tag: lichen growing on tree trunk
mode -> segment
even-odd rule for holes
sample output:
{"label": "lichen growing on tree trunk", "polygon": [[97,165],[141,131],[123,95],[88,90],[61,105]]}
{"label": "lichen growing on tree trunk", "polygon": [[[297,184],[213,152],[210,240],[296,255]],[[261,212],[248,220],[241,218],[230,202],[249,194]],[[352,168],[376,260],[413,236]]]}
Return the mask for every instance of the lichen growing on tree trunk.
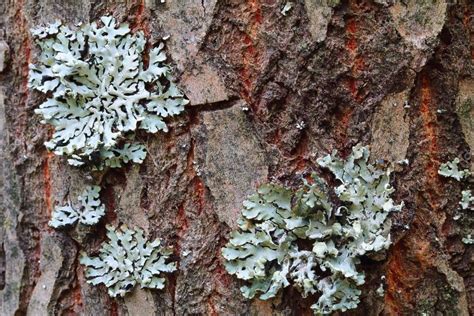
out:
{"label": "lichen growing on tree trunk", "polygon": [[[77,1],[16,0],[0,2],[0,159],[1,163],[0,234],[0,315],[92,314],[99,315],[131,314],[278,315],[308,315],[316,297],[303,298],[290,287],[269,301],[247,300],[239,294],[242,283],[225,272],[220,249],[228,242],[228,233],[236,228],[242,201],[262,183],[275,182],[294,189],[317,168],[316,159],[336,149],[345,159],[355,144],[370,145],[374,164],[399,163],[392,174],[393,200],[405,202],[405,207],[392,217],[392,245],[385,256],[363,258],[360,267],[367,276],[360,305],[350,314],[375,315],[449,314],[466,315],[474,313],[473,246],[461,241],[474,226],[470,217],[454,220],[460,209],[461,192],[474,189],[470,180],[461,182],[438,175],[439,165],[458,157],[462,168],[474,171],[472,155],[474,144],[474,44],[473,5],[468,0],[386,1],[294,1],[290,10],[280,14],[287,1],[272,0],[188,1]],[[146,145],[148,155],[142,164],[100,174],[93,173],[91,181],[101,184],[101,200],[105,205],[104,223],[96,228],[78,225],[67,233],[47,227],[54,207],[80,195],[85,174],[47,151],[43,144],[53,133],[33,111],[46,97],[28,89],[28,66],[38,54],[29,28],[60,20],[67,24],[93,21],[104,15],[113,15],[118,21],[129,23],[132,33],[140,30],[153,41],[168,36],[167,50],[174,73],[173,79],[191,101],[186,112],[167,121],[169,132],[165,135],[151,135],[138,131],[135,140]],[[106,239],[105,223],[141,228],[144,234],[173,247],[171,258],[178,266],[162,292],[137,288],[124,298],[110,299],[106,288],[88,285],[78,258],[80,249],[95,254]],[[378,290],[383,281],[384,293]]]}

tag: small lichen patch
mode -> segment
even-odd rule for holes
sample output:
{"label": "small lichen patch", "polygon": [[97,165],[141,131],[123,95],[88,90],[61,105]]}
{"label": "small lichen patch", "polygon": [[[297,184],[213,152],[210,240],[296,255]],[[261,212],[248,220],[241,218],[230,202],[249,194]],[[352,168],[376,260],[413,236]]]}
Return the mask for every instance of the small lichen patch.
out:
{"label": "small lichen patch", "polygon": [[438,171],[439,174],[445,177],[450,177],[456,179],[457,181],[461,181],[464,177],[465,178],[469,177],[471,173],[468,169],[460,170],[459,171],[458,165],[460,161],[459,158],[455,158],[453,161],[442,163]]}
{"label": "small lichen patch", "polygon": [[283,16],[286,16],[293,7],[295,5],[290,1],[288,2],[286,2],[284,6],[281,10],[282,11],[280,11]]}
{"label": "small lichen patch", "polygon": [[49,226],[56,228],[72,225],[78,222],[85,225],[95,225],[105,213],[105,207],[101,202],[99,198],[100,188],[99,186],[88,186],[78,198],[80,205],[79,207],[75,207],[70,203],[64,206],[56,207],[52,214],[52,218],[49,222]]}
{"label": "small lichen patch", "polygon": [[468,209],[472,210],[473,209],[472,205],[474,202],[474,198],[471,193],[471,190],[465,190],[461,192],[462,197],[460,202],[458,203],[460,204],[462,209],[464,210]]}
{"label": "small lichen patch", "polygon": [[462,242],[465,244],[474,244],[474,238],[473,240],[472,235],[468,234],[467,236],[462,238]]}
{"label": "small lichen patch", "polygon": [[385,294],[384,285],[382,282],[376,290],[376,292],[379,297],[383,297]]}
{"label": "small lichen patch", "polygon": [[116,230],[112,227],[108,225],[107,230],[108,243],[103,243],[97,257],[90,257],[83,253],[81,254],[80,263],[86,266],[85,275],[87,282],[94,285],[103,284],[108,288],[108,292],[111,297],[122,296],[131,291],[137,283],[142,288],[163,289],[165,285],[165,279],[162,274],[172,272],[176,270],[176,263],[172,262],[168,262],[173,250],[161,246],[161,240],[147,241],[142,230],[131,230],[124,226]]}
{"label": "small lichen patch", "polygon": [[[117,25],[114,18],[106,16],[101,18],[102,26],[98,26],[96,22],[80,25],[73,29],[58,22],[31,30],[41,51],[35,64],[30,65],[29,86],[47,95],[47,100],[34,111],[43,117],[42,123],[52,124],[55,128],[52,138],[44,144],[56,154],[70,156],[69,163],[78,166],[96,157],[103,158],[109,166],[120,166],[120,162],[132,161],[138,163],[144,159],[143,148],[131,155],[129,147],[118,148],[125,136],[141,128],[152,133],[169,130],[163,119],[181,113],[188,102],[171,79],[169,67],[165,64],[166,56],[163,50],[165,44],[161,43],[149,50],[149,55],[145,57],[145,48],[146,40],[142,32],[131,33],[128,23]],[[148,67],[144,62],[144,58],[148,58]]]}
{"label": "small lichen patch", "polygon": [[[438,173],[443,176],[453,178],[460,181],[471,176],[471,172],[467,169],[461,170],[460,171],[458,165],[460,161],[459,158],[455,158],[453,161],[441,164]],[[461,191],[461,199],[459,202],[462,211],[468,210],[472,210],[472,204],[474,201],[474,196],[473,198],[470,189]],[[462,238],[462,242],[466,244],[470,244],[474,243],[474,239],[471,238],[471,234],[469,234]],[[468,214],[463,214],[456,212],[452,219],[458,220]],[[469,227],[469,221],[467,217],[465,222]]]}
{"label": "small lichen patch", "polygon": [[[399,211],[403,204],[396,205],[390,197],[394,190],[389,183],[390,169],[384,170],[368,162],[369,152],[367,148],[356,146],[346,161],[338,157],[336,152],[316,161],[320,166],[330,170],[340,184],[333,190],[324,179],[314,173],[311,182],[304,180],[302,186],[296,192],[275,184],[266,184],[259,187],[256,194],[249,197],[243,204],[242,216],[238,222],[239,228],[231,233],[230,240],[222,250],[226,268],[228,272],[247,282],[241,289],[243,295],[248,298],[258,297],[263,300],[275,297],[279,290],[291,285],[297,288],[305,298],[308,294],[319,293],[319,298],[312,307],[315,314],[328,314],[337,311],[344,311],[357,307],[361,292],[358,287],[365,282],[365,274],[357,270],[361,255],[386,249],[390,244],[390,222],[387,218],[390,212]],[[330,198],[332,190],[337,199]]]}

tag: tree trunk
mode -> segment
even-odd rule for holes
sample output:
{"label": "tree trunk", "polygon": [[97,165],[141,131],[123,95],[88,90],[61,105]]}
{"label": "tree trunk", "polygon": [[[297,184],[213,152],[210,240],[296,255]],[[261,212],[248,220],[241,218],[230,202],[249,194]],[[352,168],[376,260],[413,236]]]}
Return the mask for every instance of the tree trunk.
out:
{"label": "tree trunk", "polygon": [[[169,0],[163,4],[156,0],[129,1],[125,0],[7,0],[0,3],[0,160],[2,165],[0,213],[0,315],[82,314],[87,315],[310,315],[312,300],[300,298],[300,293],[287,288],[278,298],[267,301],[245,300],[238,288],[243,284],[225,271],[220,251],[237,221],[243,199],[262,183],[272,181],[294,186],[316,167],[315,160],[335,149],[346,155],[355,144],[370,145],[373,158],[394,162],[407,159],[408,165],[398,164],[393,177],[396,202],[406,202],[403,211],[392,218],[392,245],[384,259],[361,265],[367,276],[359,308],[346,313],[353,315],[474,315],[474,246],[461,243],[461,238],[473,229],[472,218],[453,220],[464,184],[438,176],[439,164],[459,156],[463,165],[474,171],[474,55],[473,4],[468,0],[397,1],[385,0],[366,1],[296,0],[285,16],[281,12],[286,1],[270,0]],[[40,124],[40,117],[32,112],[45,97],[27,88],[28,64],[35,61],[38,50],[28,29],[60,19],[66,23],[89,22],[109,13],[130,24],[134,30],[143,29],[152,42],[170,34],[165,46],[178,83],[191,101],[182,115],[170,121],[170,132],[154,134],[139,133],[137,137],[147,145],[148,155],[143,164],[109,171],[101,178],[102,198],[107,207],[106,219],[91,229],[54,230],[47,225],[53,208],[80,193],[87,175],[82,169],[68,166],[64,158],[49,153],[43,144],[51,134],[51,127]],[[77,262],[80,250],[95,251],[105,239],[105,223],[143,228],[148,236],[162,238],[165,244],[173,246],[178,268],[162,291],[136,289],[128,296],[111,300],[105,287],[86,284],[83,267]],[[380,296],[375,292],[385,274],[385,294]]]}

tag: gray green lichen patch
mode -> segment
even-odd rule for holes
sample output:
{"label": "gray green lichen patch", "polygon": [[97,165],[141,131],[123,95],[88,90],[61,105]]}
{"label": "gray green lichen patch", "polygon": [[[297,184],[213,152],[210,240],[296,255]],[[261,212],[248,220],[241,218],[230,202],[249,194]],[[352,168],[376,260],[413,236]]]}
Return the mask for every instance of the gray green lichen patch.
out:
{"label": "gray green lichen patch", "polygon": [[[390,197],[394,190],[389,183],[390,169],[384,170],[368,162],[369,152],[367,148],[356,146],[346,161],[338,157],[336,152],[317,161],[320,166],[330,170],[340,184],[334,189],[320,176],[313,174],[312,181],[303,180],[303,184],[296,192],[275,184],[266,184],[259,187],[256,194],[252,195],[244,202],[238,230],[232,232],[229,241],[222,251],[227,271],[241,279],[246,281],[246,285],[241,288],[242,294],[248,298],[258,297],[263,300],[275,297],[280,289],[291,285],[297,288],[305,298],[309,294],[319,293],[319,298],[312,307],[316,314],[324,314],[356,308],[361,294],[359,286],[365,283],[365,273],[356,270],[362,255],[387,249],[390,244],[390,222],[387,217],[392,212],[402,209],[402,204],[396,205]],[[332,191],[337,198],[332,198]]]}
{"label": "gray green lichen patch", "polygon": [[78,198],[80,205],[79,207],[75,207],[69,201],[68,205],[56,207],[52,214],[52,217],[49,223],[51,227],[57,228],[75,224],[77,222],[86,225],[93,225],[99,222],[100,218],[105,214],[105,207],[99,199],[100,187],[98,186],[88,186]]}
{"label": "gray green lichen patch", "polygon": [[466,236],[462,238],[462,242],[465,244],[474,244],[474,239],[471,234],[470,234],[466,235]]}
{"label": "gray green lichen patch", "polygon": [[[141,164],[146,157],[147,153],[144,145],[134,142],[130,143],[126,143],[120,148],[111,148],[109,149],[101,148],[97,154],[98,158],[98,162],[93,163],[92,167],[96,170],[101,170],[106,167],[115,168],[119,168],[126,164],[130,162]],[[79,166],[83,165],[85,160],[81,157],[77,155],[72,155],[68,162],[70,165]]]}
{"label": "gray green lichen patch", "polygon": [[[445,177],[450,177],[456,179],[457,181],[461,181],[471,176],[471,172],[467,169],[461,170],[460,171],[458,165],[460,161],[459,158],[455,158],[453,161],[441,164],[441,165],[438,171],[439,174]],[[471,193],[470,189],[461,191],[461,199],[459,203],[461,210],[465,211],[468,210],[472,210],[472,203],[474,202],[474,198]],[[470,232],[460,240],[465,244],[474,244],[474,240]],[[454,216],[455,221],[461,218],[461,214],[459,213]],[[469,227],[469,216],[463,224],[468,224],[465,226]],[[468,232],[472,231],[472,229],[468,228]]]}
{"label": "gray green lichen patch", "polygon": [[172,272],[176,270],[176,263],[168,261],[173,250],[161,246],[161,240],[147,241],[142,230],[131,230],[124,226],[116,230],[112,227],[108,225],[107,230],[108,243],[103,243],[97,257],[90,257],[83,253],[81,254],[80,263],[86,266],[85,275],[87,282],[94,285],[103,284],[108,288],[108,292],[111,297],[122,296],[131,291],[137,283],[142,288],[163,289],[165,285],[165,279],[162,274]]}
{"label": "gray green lichen patch", "polygon": [[461,207],[461,209],[466,210],[468,209],[471,210],[474,208],[472,206],[474,202],[474,198],[472,195],[471,190],[463,190],[461,193],[461,200],[459,203]]}
{"label": "gray green lichen patch", "polygon": [[447,162],[441,164],[438,171],[439,174],[445,177],[450,177],[456,179],[457,181],[461,181],[464,177],[465,178],[469,177],[471,173],[468,169],[460,170],[459,169],[458,165],[460,161],[459,158],[456,158],[452,161]]}
{"label": "gray green lichen patch", "polygon": [[[34,111],[43,117],[42,123],[52,124],[55,129],[51,139],[44,144],[56,154],[69,156],[69,163],[77,166],[89,162],[95,162],[95,158],[101,158],[98,167],[118,167],[129,161],[139,163],[144,160],[145,152],[143,145],[133,143],[123,146],[123,142],[128,142],[126,137],[141,128],[151,133],[169,130],[163,119],[181,113],[188,102],[172,80],[170,67],[165,64],[166,56],[163,50],[165,44],[161,43],[147,51],[145,49],[146,40],[143,32],[131,33],[128,23],[117,25],[114,18],[106,16],[101,18],[102,27],[95,22],[71,28],[58,22],[31,30],[40,49],[36,64],[30,64],[29,86],[47,95],[47,100]],[[145,66],[144,58],[148,58],[148,67]]]}

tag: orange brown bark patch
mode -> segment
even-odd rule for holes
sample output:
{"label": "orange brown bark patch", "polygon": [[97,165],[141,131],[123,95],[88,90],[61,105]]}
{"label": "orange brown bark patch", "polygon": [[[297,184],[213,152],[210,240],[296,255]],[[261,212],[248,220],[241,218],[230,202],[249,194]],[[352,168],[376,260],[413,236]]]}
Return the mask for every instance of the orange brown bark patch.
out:
{"label": "orange brown bark patch", "polygon": [[347,35],[348,33],[348,38],[346,42],[346,48],[348,52],[350,61],[352,65],[351,68],[352,77],[347,80],[347,87],[353,99],[357,99],[357,83],[354,77],[354,60],[357,55],[357,42],[356,37],[357,25],[355,20],[356,19],[352,18],[347,21],[346,30]]}
{"label": "orange brown bark patch", "polygon": [[[131,25],[131,31],[134,33],[140,31],[144,33],[146,39],[150,39],[150,33],[148,20],[148,16],[146,12],[146,7],[145,0],[139,0],[136,6],[135,13],[133,21]],[[149,41],[147,40],[145,44],[145,47],[142,55],[144,67],[147,68],[149,64],[149,53],[151,46]]]}
{"label": "orange brown bark patch", "polygon": [[[365,61],[363,57],[361,56],[356,56],[354,60],[354,63],[352,68],[354,73],[358,73],[362,71],[365,67]],[[359,102],[361,101],[360,99]]]}
{"label": "orange brown bark patch", "polygon": [[[420,105],[420,115],[422,120],[425,137],[426,142],[424,146],[424,150],[427,154],[425,167],[427,178],[426,176],[425,190],[428,196],[427,202],[431,212],[427,216],[439,216],[442,211],[440,208],[440,196],[443,189],[438,172],[440,164],[438,157],[439,146],[438,143],[438,135],[437,131],[438,127],[436,112],[433,100],[432,89],[430,81],[427,75],[425,74],[421,78]],[[426,219],[420,219],[422,225],[427,223]],[[438,222],[442,223],[445,220],[440,218]],[[439,228],[438,232],[441,232],[442,227],[437,227]]]}
{"label": "orange brown bark patch", "polygon": [[43,164],[43,168],[44,190],[44,201],[46,209],[46,213],[48,217],[48,219],[51,215],[53,207],[52,203],[51,192],[52,187],[50,169],[50,162],[54,155],[54,154],[48,151],[47,150],[45,159]]}
{"label": "orange brown bark patch", "polygon": [[145,11],[146,7],[145,2],[145,0],[139,0],[137,4],[136,5],[136,9],[134,20],[131,26],[131,30],[132,32],[143,31],[143,32],[147,38],[150,36],[149,26],[147,22],[148,17]]}
{"label": "orange brown bark patch", "polygon": [[203,181],[200,177],[196,177],[194,180],[194,195],[198,208],[198,214],[201,214],[204,209],[206,203],[205,194],[205,187]]}
{"label": "orange brown bark patch", "polygon": [[[83,303],[82,295],[81,290],[81,283],[78,281],[76,281],[76,285],[73,290],[73,296],[74,306],[78,308],[79,310],[82,309]],[[82,274],[82,269],[80,265],[77,265],[76,272],[76,274]]]}
{"label": "orange brown bark patch", "polygon": [[[401,308],[406,307],[413,308],[419,303],[413,293],[419,292],[419,288],[430,270],[435,270],[437,266],[438,254],[439,250],[433,247],[429,240],[436,238],[429,232],[431,223],[425,210],[417,213],[412,225],[412,229],[407,234],[405,238],[392,247],[387,272],[387,290],[385,298],[385,308],[389,315],[399,315],[404,313]],[[418,198],[416,205],[423,203]]]}
{"label": "orange brown bark patch", "polygon": [[[347,21],[345,30],[347,37],[345,44],[351,69],[349,78],[344,81],[344,83],[352,99],[356,104],[362,102],[363,98],[359,92],[359,84],[357,79],[361,72],[365,67],[364,57],[359,55],[358,48],[359,26],[356,17],[350,17]],[[349,105],[345,105],[338,113],[336,117],[336,133],[337,147],[339,151],[344,156],[348,154],[348,149],[345,148],[347,143],[348,134],[348,130],[354,110],[353,106]],[[352,10],[357,14],[358,7],[356,6],[352,6]]]}
{"label": "orange brown bark patch", "polygon": [[404,312],[399,309],[404,306],[416,306],[418,302],[412,294],[422,283],[427,271],[436,270],[439,250],[429,241],[438,238],[432,234],[441,235],[444,221],[444,216],[440,207],[441,201],[442,184],[438,174],[439,165],[438,156],[439,147],[437,139],[438,135],[438,126],[435,105],[431,83],[426,73],[421,76],[419,87],[419,113],[421,121],[421,130],[424,140],[421,144],[419,150],[424,153],[424,168],[426,175],[423,189],[415,198],[416,213],[411,228],[407,233],[404,238],[394,245],[391,251],[387,272],[387,281],[388,289],[385,298],[386,310],[389,315],[398,315]]}
{"label": "orange brown bark patch", "polygon": [[208,315],[213,316],[218,316],[219,314],[216,310],[215,305],[214,307],[213,297],[211,296],[210,295],[207,301],[208,311]]}
{"label": "orange brown bark patch", "polygon": [[436,115],[431,107],[432,107],[432,92],[429,79],[425,74],[421,81],[421,94],[420,113],[423,123],[424,132],[426,137],[427,144],[426,148],[428,153],[429,160],[426,167],[429,176],[434,188],[436,188],[439,183],[439,178],[438,174],[439,164],[437,157],[438,148],[436,127],[437,129],[437,120]]}
{"label": "orange brown bark patch", "polygon": [[337,130],[335,136],[337,140],[337,148],[341,153],[344,158],[348,152],[346,152],[345,147],[347,142],[348,134],[348,129],[352,116],[354,109],[350,107],[345,107],[339,111],[336,117],[337,124]]}
{"label": "orange brown bark patch", "polygon": [[106,208],[105,220],[107,223],[111,223],[116,221],[117,217],[117,215],[115,211],[116,210],[115,195],[113,187],[111,185],[104,188],[101,191],[101,195],[103,198],[104,203]]}
{"label": "orange brown bark patch", "polygon": [[253,19],[256,24],[261,24],[263,19],[262,16],[260,2],[259,0],[250,0],[250,3],[249,3],[252,10],[254,12]]}
{"label": "orange brown bark patch", "polygon": [[346,48],[348,52],[349,57],[349,61],[351,65],[351,76],[347,82],[347,87],[350,92],[352,97],[356,102],[360,103],[363,98],[359,95],[357,78],[365,66],[365,62],[363,57],[358,52],[358,26],[355,18],[351,18],[347,21],[346,28],[347,39],[346,42]]}
{"label": "orange brown bark patch", "polygon": [[[188,220],[186,215],[184,203],[178,207],[178,210],[176,218],[177,236],[178,236],[175,247],[175,252],[177,256],[180,256],[181,250],[181,242],[188,229]],[[178,264],[179,266],[179,261]]]}
{"label": "orange brown bark patch", "polygon": [[[404,267],[406,264],[403,259],[404,252],[401,242],[393,246],[388,264],[386,281],[387,285],[387,290],[384,297],[385,311],[390,315],[396,315],[400,314],[400,308],[398,304],[398,298],[397,294],[398,289],[404,289],[413,287],[412,278],[407,276],[407,271]],[[403,300],[407,302],[410,301],[411,296],[406,289],[405,291],[399,293]]]}
{"label": "orange brown bark patch", "polygon": [[245,49],[243,55],[243,63],[242,68],[240,74],[242,80],[243,86],[243,90],[241,91],[242,97],[250,104],[254,103],[250,100],[253,78],[252,72],[250,68],[253,67],[254,62],[257,57],[255,49],[253,45],[253,41],[248,34],[243,34],[243,42]]}
{"label": "orange brown bark patch", "polygon": [[218,288],[219,287],[224,288],[224,289],[229,287],[233,281],[233,280],[232,276],[228,273],[222,265],[222,264],[219,258],[217,258],[217,266],[214,272],[215,280]]}
{"label": "orange brown bark patch", "polygon": [[257,36],[259,28],[263,21],[263,18],[259,0],[252,0],[249,4],[251,13],[249,19],[247,29],[245,33],[243,33],[241,41],[244,48],[242,59],[242,67],[240,71],[240,76],[242,83],[242,88],[240,92],[241,97],[248,103],[253,110],[257,110],[255,107],[256,105],[252,97],[252,91],[257,72],[255,68],[259,61],[260,53],[257,49],[258,45],[257,40]]}
{"label": "orange brown bark patch", "polygon": [[118,316],[119,314],[118,310],[118,306],[117,302],[113,299],[110,299],[110,315],[113,316]]}
{"label": "orange brown bark patch", "polygon": [[182,238],[187,230],[188,228],[188,221],[185,212],[184,206],[183,204],[179,206],[177,215],[176,220],[177,225],[178,229],[178,235]]}
{"label": "orange brown bark patch", "polygon": [[350,54],[355,54],[357,49],[357,43],[355,35],[356,35],[357,27],[356,22],[354,18],[352,18],[348,20],[346,27],[346,33],[350,35],[346,43],[346,47],[348,50]]}

